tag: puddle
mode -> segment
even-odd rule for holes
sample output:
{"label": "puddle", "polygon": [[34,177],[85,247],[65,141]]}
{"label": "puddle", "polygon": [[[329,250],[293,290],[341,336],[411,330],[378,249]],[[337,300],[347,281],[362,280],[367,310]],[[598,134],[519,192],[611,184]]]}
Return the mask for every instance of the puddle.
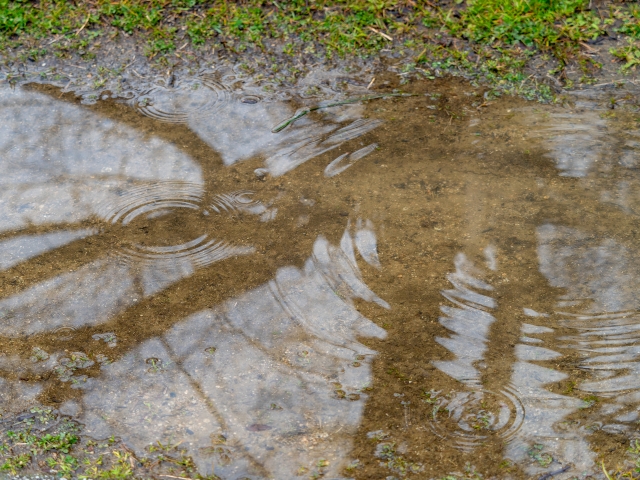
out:
{"label": "puddle", "polygon": [[[139,92],[86,105],[52,87],[0,88],[0,348],[0,405],[5,433],[33,405],[45,405],[82,426],[82,436],[100,441],[117,437],[137,459],[149,452],[150,445],[181,445],[199,473],[224,479],[259,478],[602,478],[602,460],[610,469],[631,470],[636,458],[626,450],[637,439],[640,414],[640,318],[638,245],[640,202],[637,162],[639,133],[629,92],[577,94],[564,106],[539,106],[508,98],[488,102],[468,85],[454,82],[409,85],[411,95],[399,96],[391,89],[374,93],[356,85],[342,92],[320,83],[314,91],[262,89],[216,72],[150,86]],[[33,462],[20,471],[51,471]]]}

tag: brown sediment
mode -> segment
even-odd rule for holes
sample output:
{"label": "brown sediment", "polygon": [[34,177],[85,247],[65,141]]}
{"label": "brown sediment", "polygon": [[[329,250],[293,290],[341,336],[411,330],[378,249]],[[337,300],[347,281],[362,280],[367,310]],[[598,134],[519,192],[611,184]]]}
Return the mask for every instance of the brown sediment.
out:
{"label": "brown sediment", "polygon": [[[631,414],[636,401],[615,392],[589,369],[599,344],[578,335],[590,325],[568,321],[627,309],[632,327],[635,310],[628,291],[633,285],[638,216],[635,204],[636,169],[607,160],[636,147],[627,138],[630,112],[606,120],[609,150],[585,168],[584,176],[560,176],[568,170],[558,159],[582,140],[564,146],[561,135],[571,127],[551,124],[556,131],[539,133],[546,114],[577,115],[570,107],[539,107],[538,113],[522,100],[505,98],[485,102],[482,90],[458,80],[411,84],[403,88],[414,96],[376,99],[329,113],[311,113],[295,124],[288,147],[318,136],[325,140],[354,118],[385,122],[359,135],[347,135],[334,149],[317,154],[279,176],[253,173],[269,164],[261,152],[227,167],[224,163],[224,138],[208,138],[186,124],[169,124],[146,116],[116,99],[85,106],[47,86],[31,90],[117,125],[143,142],[159,141],[167,152],[172,147],[201,171],[201,194],[184,210],[158,207],[157,215],[139,215],[125,225],[94,216],[74,223],[36,223],[0,234],[2,240],[89,227],[99,232],[41,253],[0,271],[0,300],[11,300],[67,273],[76,273],[101,261],[127,265],[133,300],[125,299],[104,319],[77,325],[63,337],[46,328],[26,334],[11,333],[13,319],[31,304],[5,308],[0,335],[1,356],[28,362],[34,346],[59,356],[75,352],[107,356],[114,367],[95,365],[81,370],[88,378],[87,391],[48,369],[0,367],[0,377],[13,384],[41,386],[36,401],[59,408],[71,400],[82,404],[94,388],[133,389],[146,368],[130,360],[150,345],[162,345],[168,372],[172,363],[218,426],[251,447],[252,464],[276,469],[258,456],[279,449],[293,458],[315,458],[313,465],[300,465],[311,473],[339,472],[357,478],[375,479],[404,474],[411,478],[480,473],[484,476],[522,478],[555,471],[576,460],[562,442],[623,463],[622,445],[632,433],[586,429],[600,420],[622,426],[614,415]],[[171,336],[204,311],[209,325],[220,325],[219,339],[233,339],[272,362],[226,367],[231,384],[221,390],[233,400],[245,373],[257,369],[254,398],[265,397],[266,406],[246,406],[253,416],[239,428],[224,410],[243,407],[242,401],[217,400],[215,387],[191,363],[195,352],[179,352],[182,343]],[[150,263],[125,254],[133,249],[156,252],[197,239],[203,232],[233,247],[254,247],[253,253],[235,253],[200,264],[146,295]],[[324,311],[324,318],[306,323],[321,295],[304,293],[314,271],[335,294],[332,300],[356,307],[368,325],[384,328],[387,338],[368,338],[352,324],[343,325],[348,307]],[[335,405],[360,404],[362,415],[346,435],[353,448],[334,460],[313,457],[311,446],[322,450],[341,430],[328,428]],[[304,427],[269,420],[301,407],[286,395],[271,400],[288,376],[267,384],[263,376],[284,371],[298,382],[307,405],[321,405],[306,414]],[[321,238],[347,252],[356,244],[356,266],[346,262],[381,301],[360,292],[344,270],[332,277],[338,256],[324,261],[318,246]],[[379,146],[337,176],[325,178],[323,171],[332,160],[375,143]],[[248,190],[256,211],[243,211],[241,203],[216,214],[209,208],[222,194]],[[363,371],[372,365],[370,382],[356,389],[340,376],[350,369]],[[56,315],[66,296],[53,290],[51,307],[36,313]],[[381,269],[377,269],[365,242],[375,234]],[[633,341],[633,332],[613,338],[603,323],[600,341]],[[162,261],[159,276],[168,279],[170,266],[186,248]],[[389,93],[399,86],[389,77],[379,76],[380,93]],[[216,358],[235,353],[218,344],[205,348]],[[612,272],[619,254],[625,280],[616,285]],[[111,347],[93,336],[114,331],[118,343]],[[378,354],[345,356],[355,345],[368,347]],[[118,435],[136,437],[130,428],[111,418]],[[537,390],[529,392],[516,375],[524,370]],[[283,307],[274,318],[264,302],[272,298]],[[615,299],[596,308],[602,291],[611,291]],[[305,101],[296,97],[284,105],[294,113]],[[581,402],[599,388],[598,401],[583,408]],[[301,277],[293,287],[283,280],[294,269]],[[253,438],[286,439],[264,448]],[[224,113],[192,121],[225,122]],[[576,464],[568,474],[590,473],[590,467]],[[109,407],[95,403],[83,407],[100,413]],[[559,443],[547,443],[548,431],[558,432]],[[349,459],[360,459],[360,466],[344,471]],[[186,344],[200,337],[198,330],[183,339]],[[472,330],[489,317],[486,330]],[[169,374],[158,369],[158,384]],[[570,439],[562,434],[579,424]],[[273,129],[255,120],[255,129]],[[249,144],[255,131],[243,132]],[[286,425],[288,436],[275,437]],[[117,367],[129,372],[117,378]],[[601,277],[609,283],[596,288]]]}

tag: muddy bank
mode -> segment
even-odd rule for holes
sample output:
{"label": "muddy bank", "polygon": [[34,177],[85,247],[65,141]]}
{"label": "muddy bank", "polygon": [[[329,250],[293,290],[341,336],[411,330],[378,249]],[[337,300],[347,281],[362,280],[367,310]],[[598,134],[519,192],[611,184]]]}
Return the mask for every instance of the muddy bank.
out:
{"label": "muddy bank", "polygon": [[[83,95],[90,102],[107,92],[119,94],[146,85],[161,83],[172,85],[172,80],[223,67],[264,82],[270,87],[289,88],[318,69],[341,72],[347,77],[369,83],[379,74],[394,73],[402,84],[417,80],[430,80],[455,75],[492,90],[495,94],[508,93],[545,102],[561,101],[567,91],[635,84],[638,53],[636,13],[632,4],[613,2],[557,2],[545,6],[535,3],[528,11],[518,4],[509,15],[501,0],[480,0],[474,4],[443,1],[429,2],[404,2],[375,5],[361,1],[281,5],[277,2],[170,2],[154,0],[142,5],[136,0],[126,7],[104,2],[57,6],[51,4],[25,5],[9,1],[0,28],[0,78],[11,84],[36,81],[49,83]],[[536,19],[533,26],[527,23],[529,17]]]}

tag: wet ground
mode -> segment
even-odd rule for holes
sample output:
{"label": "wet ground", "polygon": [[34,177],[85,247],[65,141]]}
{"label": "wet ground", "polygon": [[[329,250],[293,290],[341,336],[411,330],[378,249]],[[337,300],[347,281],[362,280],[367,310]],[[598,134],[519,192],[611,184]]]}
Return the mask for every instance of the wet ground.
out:
{"label": "wet ground", "polygon": [[[481,89],[451,80],[405,85],[401,96],[393,79],[378,78],[377,88],[318,73],[289,90],[269,89],[228,72],[214,71],[100,99],[91,106],[51,86],[35,85],[0,89],[0,407],[3,415],[0,433],[50,428],[38,412],[76,423],[83,439],[121,441],[131,455],[131,466],[158,445],[179,445],[192,460],[192,470],[171,470],[173,478],[217,475],[221,479],[302,478],[603,478],[602,461],[610,470],[631,471],[637,458],[627,450],[638,436],[640,397],[640,267],[638,256],[640,217],[639,134],[633,92],[617,89],[575,93],[563,106],[541,106],[514,99],[490,99]],[[60,473],[54,462],[25,463],[18,472]],[[25,446],[9,434],[0,452],[5,460]]]}

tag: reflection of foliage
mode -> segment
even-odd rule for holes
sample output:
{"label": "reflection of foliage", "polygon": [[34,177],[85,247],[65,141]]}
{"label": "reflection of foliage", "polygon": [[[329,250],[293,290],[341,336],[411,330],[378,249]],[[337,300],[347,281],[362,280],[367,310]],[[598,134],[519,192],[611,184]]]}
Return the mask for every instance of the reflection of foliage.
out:
{"label": "reflection of foliage", "polygon": [[422,464],[412,462],[399,455],[396,450],[396,444],[393,442],[387,442],[378,444],[375,452],[375,456],[385,461],[380,464],[404,477],[408,474],[420,473],[424,468]]}
{"label": "reflection of foliage", "polygon": [[579,407],[582,409],[586,409],[590,408],[596,404],[599,400],[597,396],[593,395],[589,395],[583,398],[583,400],[584,404]]}
{"label": "reflection of foliage", "polygon": [[533,459],[542,467],[546,467],[550,465],[553,461],[553,457],[548,453],[541,451],[544,449],[544,445],[540,444],[535,444],[528,452],[529,456]]}
{"label": "reflection of foliage", "polygon": [[49,357],[48,353],[38,347],[33,347],[32,352],[30,359],[33,363],[36,363],[40,361],[46,361]]}
{"label": "reflection of foliage", "polygon": [[59,365],[54,368],[54,371],[62,382],[72,381],[75,384],[86,380],[86,376],[82,376],[74,377],[75,370],[87,368],[93,365],[94,363],[85,353],[79,352],[75,352],[70,355],[70,358],[61,358],[59,361]]}

